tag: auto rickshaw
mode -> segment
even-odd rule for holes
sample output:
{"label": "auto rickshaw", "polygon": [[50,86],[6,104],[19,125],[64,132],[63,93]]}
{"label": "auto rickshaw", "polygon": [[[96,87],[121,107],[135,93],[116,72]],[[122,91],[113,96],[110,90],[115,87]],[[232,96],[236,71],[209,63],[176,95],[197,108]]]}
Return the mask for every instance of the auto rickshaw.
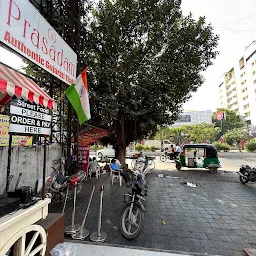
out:
{"label": "auto rickshaw", "polygon": [[215,173],[217,172],[217,169],[221,167],[216,148],[213,145],[209,144],[186,144],[183,146],[183,150],[176,161],[176,169],[180,171],[182,167],[195,168],[205,168],[210,170],[210,172]]}

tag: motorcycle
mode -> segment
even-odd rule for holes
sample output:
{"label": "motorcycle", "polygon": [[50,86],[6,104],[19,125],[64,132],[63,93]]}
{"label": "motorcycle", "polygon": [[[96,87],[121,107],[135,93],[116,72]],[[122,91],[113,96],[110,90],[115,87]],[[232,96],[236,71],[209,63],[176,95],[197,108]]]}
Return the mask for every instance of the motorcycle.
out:
{"label": "motorcycle", "polygon": [[76,174],[69,176],[65,176],[62,172],[61,174],[58,170],[54,169],[55,175],[48,180],[47,190],[48,191],[46,192],[51,194],[51,198],[55,201],[63,202],[68,189],[71,195],[75,187],[77,187],[77,193],[80,193],[82,189],[82,184],[86,176],[85,172],[80,172]]}
{"label": "motorcycle", "polygon": [[140,175],[137,175],[137,180],[133,186],[132,188],[132,192],[128,194],[125,194],[124,199],[124,201],[126,204],[123,209],[121,213],[121,215],[120,228],[123,236],[128,240],[132,240],[137,238],[141,233],[143,229],[144,223],[144,218],[145,208],[142,202],[145,202],[146,200],[143,196],[147,194],[146,182],[142,174],[138,174]]}
{"label": "motorcycle", "polygon": [[256,167],[250,167],[250,166],[246,164],[242,164],[240,167],[239,173],[238,171],[237,173],[239,174],[239,178],[241,183],[244,184],[248,183],[249,181],[252,182],[256,182]]}
{"label": "motorcycle", "polygon": [[165,153],[161,155],[160,158],[161,161],[164,162],[168,160],[176,160],[178,155],[179,155],[179,152],[166,152],[168,151],[164,152]]}

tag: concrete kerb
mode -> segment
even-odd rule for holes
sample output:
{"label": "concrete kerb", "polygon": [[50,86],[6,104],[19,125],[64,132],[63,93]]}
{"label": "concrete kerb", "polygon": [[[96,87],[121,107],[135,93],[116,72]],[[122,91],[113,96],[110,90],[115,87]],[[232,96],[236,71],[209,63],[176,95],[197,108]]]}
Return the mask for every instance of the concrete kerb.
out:
{"label": "concrete kerb", "polygon": [[112,244],[106,244],[95,242],[81,241],[77,241],[69,239],[65,239],[64,241],[66,242],[73,243],[94,245],[105,246],[110,246],[118,248],[123,248],[135,250],[150,251],[157,252],[168,253],[193,256],[206,256],[204,255],[211,256],[221,256],[223,255],[218,255],[203,253],[187,252],[171,250],[164,250],[152,248],[139,247],[135,246],[122,245]]}

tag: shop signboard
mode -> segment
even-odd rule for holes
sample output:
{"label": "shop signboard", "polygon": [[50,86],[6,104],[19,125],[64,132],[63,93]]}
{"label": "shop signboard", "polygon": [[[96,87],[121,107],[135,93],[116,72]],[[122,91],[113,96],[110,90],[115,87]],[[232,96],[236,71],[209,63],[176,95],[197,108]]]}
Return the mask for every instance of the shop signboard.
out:
{"label": "shop signboard", "polygon": [[186,123],[191,122],[191,115],[180,115],[177,121],[175,122]]}
{"label": "shop signboard", "polygon": [[[8,146],[9,144],[9,121],[10,117],[6,115],[0,115],[0,146],[3,147]],[[12,146],[32,146],[32,136],[13,136],[12,141]]]}
{"label": "shop signboard", "polygon": [[26,134],[49,135],[51,134],[51,115],[50,110],[34,103],[27,102],[22,99],[16,99],[12,101],[10,107],[10,125],[9,132],[12,134],[18,134],[22,135]]}
{"label": "shop signboard", "polygon": [[0,41],[37,65],[41,67],[59,79],[70,85],[74,82],[76,78],[77,58],[76,54],[61,37],[28,0],[0,0],[0,22],[1,26],[0,33]]}

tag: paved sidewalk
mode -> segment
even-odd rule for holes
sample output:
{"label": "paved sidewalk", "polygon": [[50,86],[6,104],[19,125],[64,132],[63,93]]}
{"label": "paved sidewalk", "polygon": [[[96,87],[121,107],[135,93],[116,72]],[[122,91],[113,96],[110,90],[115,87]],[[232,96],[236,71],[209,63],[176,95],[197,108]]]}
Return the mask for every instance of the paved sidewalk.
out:
{"label": "paved sidewalk", "polygon": [[[110,185],[110,181],[108,176],[104,175],[99,179],[93,178],[88,180],[84,185],[83,191],[77,196],[77,207],[76,222],[80,224],[87,206],[92,186],[95,184],[104,185],[104,193],[102,223],[102,230],[106,231],[109,236],[106,243],[127,246],[142,247],[152,249],[183,251],[190,253],[203,253],[219,255],[242,255],[242,248],[256,248],[256,188],[255,184],[242,185],[239,181],[237,173],[225,172],[214,174],[209,173],[205,170],[201,171],[197,170],[179,171],[154,171],[147,176],[149,188],[146,205],[145,222],[142,235],[135,240],[128,241],[122,237],[119,226],[120,218],[120,213],[123,207],[123,195],[131,189],[124,186],[120,188],[118,184]],[[93,201],[86,224],[86,228],[91,232],[97,231],[97,227],[99,196],[99,193],[95,193]],[[71,223],[72,202],[69,202],[65,217],[66,225]],[[180,184],[187,181],[199,183],[200,187],[195,188],[188,187]],[[50,212],[61,211],[58,204],[54,204],[50,205]],[[159,179],[158,173],[162,173],[164,177]]]}

